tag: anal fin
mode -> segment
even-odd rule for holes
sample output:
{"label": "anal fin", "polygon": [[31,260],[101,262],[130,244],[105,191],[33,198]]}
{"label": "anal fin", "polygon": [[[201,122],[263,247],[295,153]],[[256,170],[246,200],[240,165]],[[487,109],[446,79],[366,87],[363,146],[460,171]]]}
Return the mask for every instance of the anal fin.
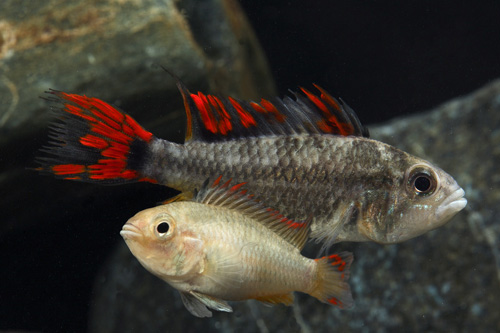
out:
{"label": "anal fin", "polygon": [[191,291],[189,292],[181,292],[181,298],[185,306],[194,316],[202,318],[207,317],[212,317],[212,313],[209,309],[226,312],[233,312],[232,307],[225,301],[214,297],[199,293],[195,291]]}
{"label": "anal fin", "polygon": [[272,295],[257,297],[255,299],[261,302],[272,305],[281,303],[286,305],[288,306],[292,305],[294,301],[294,297],[293,293],[290,293],[286,294],[282,294]]}

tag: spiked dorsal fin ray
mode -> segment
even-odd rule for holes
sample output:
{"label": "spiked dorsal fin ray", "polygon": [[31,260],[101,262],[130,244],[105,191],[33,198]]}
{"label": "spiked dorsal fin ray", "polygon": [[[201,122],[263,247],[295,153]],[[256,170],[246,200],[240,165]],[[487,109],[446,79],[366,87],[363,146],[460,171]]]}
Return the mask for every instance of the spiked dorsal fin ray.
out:
{"label": "spiked dorsal fin ray", "polygon": [[247,193],[246,189],[241,189],[246,183],[241,183],[233,186],[229,185],[231,180],[221,184],[222,175],[210,186],[208,178],[200,190],[195,196],[194,200],[199,203],[233,209],[251,218],[265,226],[296,247],[301,251],[306,243],[310,227],[310,219],[304,222],[297,222],[289,219],[271,208],[266,207],[255,199],[253,195]]}
{"label": "spiked dorsal fin ray", "polygon": [[292,93],[296,99],[288,97],[281,99],[276,97],[271,100],[261,99],[260,103],[239,100],[231,97],[225,98],[213,95],[206,95],[200,92],[196,94],[191,93],[182,82],[178,80],[177,85],[183,97],[187,118],[186,141],[195,140],[212,142],[244,137],[251,137],[272,135],[311,134],[326,134],[348,136],[369,136],[368,131],[360,122],[354,111],[345,103],[337,100],[320,87],[314,84],[320,93],[318,97],[306,89],[300,88],[302,93]]}

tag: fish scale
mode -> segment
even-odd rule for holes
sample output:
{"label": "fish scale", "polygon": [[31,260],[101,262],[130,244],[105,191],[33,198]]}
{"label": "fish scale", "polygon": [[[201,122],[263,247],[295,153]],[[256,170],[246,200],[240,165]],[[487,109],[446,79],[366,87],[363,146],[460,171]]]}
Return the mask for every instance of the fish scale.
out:
{"label": "fish scale", "polygon": [[[161,184],[186,191],[199,188],[206,179],[221,174],[238,182],[247,182],[248,190],[265,203],[287,213],[293,219],[304,220],[313,215],[313,237],[321,237],[325,229],[329,231],[337,229],[339,223],[346,222],[341,219],[331,220],[335,213],[330,207],[342,207],[350,204],[363,196],[363,191],[391,187],[401,176],[400,168],[391,168],[379,165],[381,150],[391,150],[393,163],[398,164],[397,159],[403,160],[409,157],[404,153],[386,145],[370,152],[373,140],[366,139],[361,143],[359,139],[320,135],[303,135],[301,136],[279,136],[227,141],[219,143],[191,142],[182,146],[163,140],[155,141],[151,159],[144,164],[151,166],[143,172],[148,177],[156,179]],[[348,186],[359,183],[358,179],[364,179],[363,186]],[[366,150],[371,154],[366,157]]]}

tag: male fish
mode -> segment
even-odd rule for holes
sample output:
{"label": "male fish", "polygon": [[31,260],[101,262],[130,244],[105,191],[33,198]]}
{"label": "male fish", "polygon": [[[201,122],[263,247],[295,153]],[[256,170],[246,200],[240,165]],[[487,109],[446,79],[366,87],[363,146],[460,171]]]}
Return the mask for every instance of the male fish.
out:
{"label": "male fish", "polygon": [[307,239],[309,223],[290,220],[277,212],[262,205],[240,188],[243,184],[229,187],[229,182],[219,186],[220,177],[211,187],[204,186],[193,201],[179,201],[144,210],[129,219],[120,232],[132,253],[146,269],[180,291],[183,303],[192,314],[199,317],[211,317],[211,313],[207,308],[219,311],[233,312],[227,301],[254,299],[273,304],[277,303],[292,304],[294,290],[312,295],[321,301],[345,308],[352,307],[353,301],[347,281],[353,254],[346,252],[331,255],[315,260],[304,257],[300,253]]}
{"label": "male fish", "polygon": [[56,102],[55,111],[61,121],[53,126],[50,145],[43,150],[47,155],[38,159],[40,171],[53,174],[60,178],[107,184],[143,181],[165,185],[181,191],[184,198],[192,197],[193,190],[200,187],[207,178],[214,179],[221,174],[238,182],[248,182],[248,189],[267,205],[273,207],[294,220],[304,220],[312,216],[311,237],[328,245],[341,241],[374,241],[380,243],[394,243],[404,241],[441,226],[466,206],[464,192],[450,175],[428,162],[383,143],[369,138],[367,129],[363,127],[352,109],[334,98],[316,84],[319,96],[303,88],[292,98],[262,100],[258,103],[191,92],[179,81],[178,86],[183,97],[188,121],[185,144],[178,144],[160,139],[144,129],[128,115],[113,106],[98,99],[56,91],[50,91],[52,101]]}

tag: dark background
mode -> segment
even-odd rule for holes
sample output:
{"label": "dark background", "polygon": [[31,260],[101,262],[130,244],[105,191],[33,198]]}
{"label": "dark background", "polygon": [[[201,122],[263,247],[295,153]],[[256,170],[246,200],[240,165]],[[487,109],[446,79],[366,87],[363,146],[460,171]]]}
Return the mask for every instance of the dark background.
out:
{"label": "dark background", "polygon": [[[280,96],[301,85],[310,88],[312,82],[319,84],[336,96],[340,96],[356,110],[364,123],[370,124],[428,109],[452,98],[469,92],[500,76],[500,54],[497,46],[500,40],[500,1],[455,1],[451,2],[421,1],[286,1],[247,0],[242,2],[269,59]],[[133,193],[138,187],[149,190],[148,198],[135,198],[133,203],[146,207],[169,196],[169,190],[144,184],[115,187],[103,187],[98,196],[85,196],[95,185],[57,181],[51,178],[32,175],[34,187],[59,187],[63,190],[79,191],[72,204],[59,208],[67,213],[67,220],[50,223],[45,227],[42,220],[38,227],[21,228],[11,233],[0,242],[2,282],[0,286],[0,329],[22,329],[49,332],[76,332],[85,330],[94,277],[113,248],[122,240],[118,233],[124,221],[135,213],[129,196],[120,201],[126,191]],[[86,223],[81,222],[70,212],[84,207],[101,207],[86,214]],[[29,202],[23,202],[12,209],[30,209]],[[49,196],[38,200],[54,200]],[[107,202],[114,206],[106,209]]]}
{"label": "dark background", "polygon": [[500,71],[499,45],[500,39],[500,2],[495,1],[286,1],[247,0],[242,2],[267,55],[281,95],[300,85],[310,87],[312,82],[319,84],[335,96],[339,96],[358,112],[363,123],[380,122],[394,117],[425,110],[454,97],[471,92],[493,79],[499,77]]}

